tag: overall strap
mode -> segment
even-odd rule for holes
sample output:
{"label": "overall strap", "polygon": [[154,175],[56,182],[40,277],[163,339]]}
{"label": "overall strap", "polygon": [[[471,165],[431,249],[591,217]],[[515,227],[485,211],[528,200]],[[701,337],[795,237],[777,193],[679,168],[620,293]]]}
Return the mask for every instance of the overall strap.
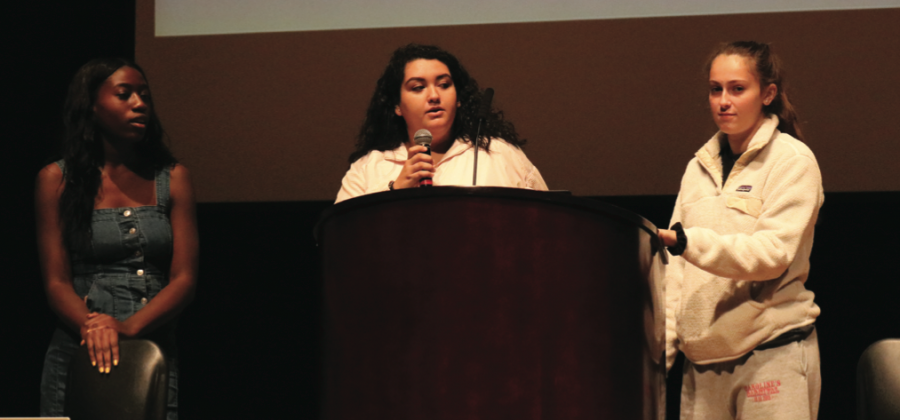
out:
{"label": "overall strap", "polygon": [[[156,184],[156,194],[157,196],[156,205],[168,209],[170,198],[170,172],[172,168],[168,166],[156,172],[155,178]],[[65,173],[65,161],[62,159],[55,162]]]}
{"label": "overall strap", "polygon": [[156,183],[157,201],[156,205],[163,208],[168,209],[170,198],[170,176],[171,166],[166,166],[156,173]]}

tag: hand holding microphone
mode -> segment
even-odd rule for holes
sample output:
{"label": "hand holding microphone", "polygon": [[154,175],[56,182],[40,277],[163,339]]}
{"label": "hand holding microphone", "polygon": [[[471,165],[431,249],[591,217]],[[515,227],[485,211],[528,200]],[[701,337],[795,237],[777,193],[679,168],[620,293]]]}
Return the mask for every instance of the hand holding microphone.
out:
{"label": "hand holding microphone", "polygon": [[430,146],[433,137],[428,129],[421,129],[416,132],[414,136],[414,142],[417,144],[409,149],[409,156],[403,167],[399,177],[392,183],[392,189],[401,189],[419,187],[431,187],[434,174]]}
{"label": "hand holding microphone", "polygon": [[[425,152],[420,152],[420,154],[424,154],[429,156],[429,160],[430,162],[432,135],[428,129],[419,129],[414,136],[414,141],[418,146],[422,146],[425,148]],[[433,185],[432,180],[433,173],[427,177],[423,177],[419,179],[419,187],[430,187]]]}

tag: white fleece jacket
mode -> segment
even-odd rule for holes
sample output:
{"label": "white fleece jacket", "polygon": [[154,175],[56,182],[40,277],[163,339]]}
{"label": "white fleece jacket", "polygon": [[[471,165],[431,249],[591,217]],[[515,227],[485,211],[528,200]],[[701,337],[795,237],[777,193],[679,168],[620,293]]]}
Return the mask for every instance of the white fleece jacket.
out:
{"label": "white fleece jacket", "polygon": [[805,144],[777,130],[778,117],[770,115],[752,139],[747,150],[736,162],[724,186],[722,182],[722,164],[719,156],[721,132],[712,137],[688,164],[670,223],[682,222],[687,240],[687,246],[682,256],[672,258],[666,272],[667,368],[671,367],[678,349],[695,364],[708,364],[736,359],[787,331],[813,323],[821,311],[813,301],[814,294],[805,288],[816,220],[824,198],[820,172],[814,155]]}

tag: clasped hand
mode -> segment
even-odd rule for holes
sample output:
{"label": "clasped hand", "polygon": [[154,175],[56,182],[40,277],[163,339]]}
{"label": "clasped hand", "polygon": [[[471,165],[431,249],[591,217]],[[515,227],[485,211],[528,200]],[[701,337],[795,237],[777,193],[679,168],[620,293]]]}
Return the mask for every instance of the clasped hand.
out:
{"label": "clasped hand", "polygon": [[118,365],[119,357],[119,334],[124,331],[123,323],[111,316],[106,314],[92,312],[87,315],[87,319],[81,327],[80,333],[82,338],[81,345],[86,345],[88,350],[92,365],[98,367],[99,373],[109,373],[112,366]]}
{"label": "clasped hand", "polygon": [[408,149],[409,158],[405,162],[400,174],[393,184],[393,189],[417,188],[420,180],[424,178],[433,178],[434,174],[434,169],[432,156],[422,153],[427,150],[424,145],[416,145]]}

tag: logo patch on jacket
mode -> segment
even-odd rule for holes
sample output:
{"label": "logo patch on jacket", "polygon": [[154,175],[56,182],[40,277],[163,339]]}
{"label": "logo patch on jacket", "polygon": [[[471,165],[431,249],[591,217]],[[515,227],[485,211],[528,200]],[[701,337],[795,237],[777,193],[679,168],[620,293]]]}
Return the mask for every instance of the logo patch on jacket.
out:
{"label": "logo patch on jacket", "polygon": [[749,192],[752,190],[752,186],[750,185],[741,185],[735,190],[738,192]]}

